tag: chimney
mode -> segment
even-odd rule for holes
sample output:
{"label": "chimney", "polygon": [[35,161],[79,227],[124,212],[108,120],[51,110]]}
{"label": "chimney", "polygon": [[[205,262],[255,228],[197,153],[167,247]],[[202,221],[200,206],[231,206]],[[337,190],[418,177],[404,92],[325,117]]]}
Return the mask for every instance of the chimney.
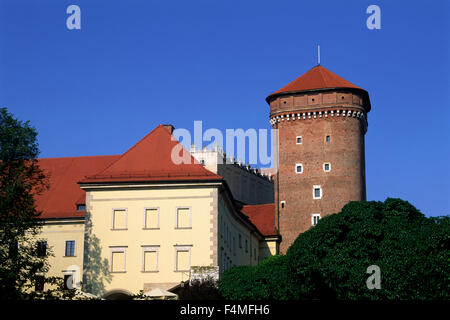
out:
{"label": "chimney", "polygon": [[174,129],[174,126],[170,124],[163,124],[164,127],[168,130],[170,134],[172,134]]}

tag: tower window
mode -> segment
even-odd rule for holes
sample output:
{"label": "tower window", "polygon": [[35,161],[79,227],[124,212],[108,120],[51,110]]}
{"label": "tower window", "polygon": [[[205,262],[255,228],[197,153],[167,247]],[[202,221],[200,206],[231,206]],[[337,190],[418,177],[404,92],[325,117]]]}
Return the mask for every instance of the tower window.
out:
{"label": "tower window", "polygon": [[318,222],[320,218],[320,214],[313,214],[312,217],[312,225],[315,226]]}
{"label": "tower window", "polygon": [[324,163],[323,165],[323,169],[326,173],[327,172],[331,171],[331,164],[329,163]]}
{"label": "tower window", "polygon": [[281,208],[284,208],[285,206],[285,201],[281,201],[280,204],[281,204]]}
{"label": "tower window", "polygon": [[296,139],[296,144],[302,144],[302,136],[297,136]]}
{"label": "tower window", "polygon": [[296,164],[296,170],[295,170],[297,174],[301,174],[303,171],[303,169],[302,164]]}
{"label": "tower window", "polygon": [[201,160],[200,162],[202,166],[205,166],[205,160]]}
{"label": "tower window", "polygon": [[330,142],[331,139],[329,135],[327,135],[326,138],[326,142]]}
{"label": "tower window", "polygon": [[314,186],[313,189],[313,199],[321,199],[322,197],[322,190],[320,186]]}

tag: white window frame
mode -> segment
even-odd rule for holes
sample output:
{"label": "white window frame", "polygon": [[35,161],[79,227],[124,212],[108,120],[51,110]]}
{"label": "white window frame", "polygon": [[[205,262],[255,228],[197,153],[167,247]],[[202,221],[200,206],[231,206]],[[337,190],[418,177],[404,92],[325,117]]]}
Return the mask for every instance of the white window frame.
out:
{"label": "white window frame", "polygon": [[[323,164],[323,168],[324,172],[330,172],[331,170],[331,163],[330,162],[326,162]],[[329,169],[330,170],[326,170],[325,167],[328,163]]]}
{"label": "white window frame", "polygon": [[[147,273],[152,273],[159,272],[159,245],[142,245],[142,272]],[[156,252],[156,269],[154,270],[146,270],[145,267],[145,253],[148,252]]]}
{"label": "white window frame", "polygon": [[[175,212],[175,229],[192,229],[192,208],[189,206],[177,206]],[[179,227],[178,224],[178,210],[181,209],[189,209],[189,226],[187,227]]]}
{"label": "white window frame", "polygon": [[[302,163],[296,163],[295,168],[295,173],[298,174],[303,174],[304,169]],[[297,169],[300,165],[301,169],[301,172],[298,172]]]}
{"label": "white window frame", "polygon": [[[127,230],[128,228],[128,209],[126,208],[114,208],[112,209],[111,226],[111,230]],[[115,216],[115,211],[122,211],[124,210],[125,212],[125,228],[114,228]]]}
{"label": "white window frame", "polygon": [[[302,143],[302,136],[296,136],[296,145],[301,145]],[[298,139],[299,137],[301,142],[299,143],[298,144]]]}
{"label": "white window frame", "polygon": [[[322,189],[320,185],[314,185],[313,188],[313,199],[322,199],[323,193]],[[318,189],[320,190],[320,196],[318,197],[315,196],[315,190]]]}
{"label": "white window frame", "polygon": [[[109,267],[110,273],[126,273],[126,256],[127,246],[110,246],[110,258],[109,262],[110,266]],[[124,254],[123,271],[113,271],[113,253],[115,252],[123,252]]]}
{"label": "white window frame", "polygon": [[[312,226],[315,226],[318,222],[321,218],[320,213],[315,213],[317,214],[312,214]],[[315,225],[314,223],[314,218],[317,217],[318,217],[317,222]]]}
{"label": "white window frame", "polygon": [[[191,251],[192,245],[175,245],[175,250],[174,263],[175,261],[174,268],[174,272],[188,272],[190,271],[191,263]],[[177,270],[178,261],[177,260],[178,255],[178,251],[188,251],[189,253],[189,269],[187,270]]]}
{"label": "white window frame", "polygon": [[[158,207],[145,207],[143,213],[143,229],[146,230],[156,230],[160,229],[160,208]],[[149,210],[153,210],[156,209],[157,211],[157,226],[154,228],[148,228],[146,227],[147,223],[147,218],[146,211]]]}

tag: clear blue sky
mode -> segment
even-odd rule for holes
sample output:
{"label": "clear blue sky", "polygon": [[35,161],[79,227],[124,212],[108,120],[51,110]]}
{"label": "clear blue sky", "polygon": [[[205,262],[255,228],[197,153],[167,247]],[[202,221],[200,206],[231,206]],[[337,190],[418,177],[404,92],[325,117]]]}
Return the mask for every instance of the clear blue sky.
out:
{"label": "clear blue sky", "polygon": [[[372,104],[366,138],[367,193],[369,200],[383,200],[387,197],[399,197],[409,201],[430,216],[450,214],[449,91],[449,1],[318,1],[247,1],[219,0],[165,1],[38,0],[0,0],[0,106],[6,106],[18,119],[31,121],[38,131],[41,157],[54,157],[121,154],[160,123],[172,123],[177,127],[193,130],[193,120],[203,120],[203,128],[270,128],[268,121],[269,109],[264,99],[268,95],[302,74],[317,64],[316,45],[320,42],[322,65],[369,92]],[[66,7],[76,3],[81,9],[81,30],[67,30],[66,25]],[[381,30],[369,30],[366,26],[366,8],[373,3],[381,8]]]}

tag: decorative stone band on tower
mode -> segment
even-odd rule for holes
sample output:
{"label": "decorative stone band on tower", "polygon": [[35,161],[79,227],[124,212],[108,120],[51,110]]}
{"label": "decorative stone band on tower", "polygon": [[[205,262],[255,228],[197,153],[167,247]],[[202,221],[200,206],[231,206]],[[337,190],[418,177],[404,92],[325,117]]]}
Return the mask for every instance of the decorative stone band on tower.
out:
{"label": "decorative stone band on tower", "polygon": [[368,127],[367,114],[371,108],[368,93],[319,65],[284,87],[268,96],[266,100],[270,106],[270,124],[278,130],[278,146],[275,146],[275,151],[278,155],[278,172],[275,179],[275,223],[282,237],[280,251],[284,253],[300,233],[304,232],[316,223],[318,219],[341,210],[344,205],[350,201],[366,200],[364,137]]}

